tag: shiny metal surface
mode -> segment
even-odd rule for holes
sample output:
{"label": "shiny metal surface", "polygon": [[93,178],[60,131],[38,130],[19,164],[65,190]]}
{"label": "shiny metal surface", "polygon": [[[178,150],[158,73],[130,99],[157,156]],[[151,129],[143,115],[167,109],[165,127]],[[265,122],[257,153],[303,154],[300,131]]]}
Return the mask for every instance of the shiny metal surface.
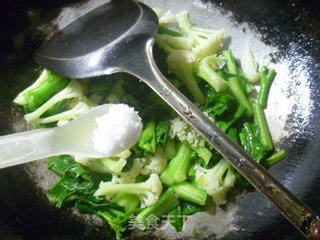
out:
{"label": "shiny metal surface", "polygon": [[[309,237],[309,228],[312,223],[318,221],[317,214],[305,205],[262,167],[224,133],[192,103],[175,88],[162,74],[154,62],[152,53],[153,39],[157,29],[157,18],[150,8],[141,3],[137,5],[132,1],[112,1],[99,7],[78,19],[56,34],[36,52],[35,57],[36,61],[45,67],[67,77],[76,78],[94,77],[115,72],[122,71],[132,74],[142,80],[164,99],[173,109],[191,125],[244,176],[251,182],[253,186],[257,189],[284,214],[287,218],[305,237]],[[110,26],[104,24],[111,22]]]}

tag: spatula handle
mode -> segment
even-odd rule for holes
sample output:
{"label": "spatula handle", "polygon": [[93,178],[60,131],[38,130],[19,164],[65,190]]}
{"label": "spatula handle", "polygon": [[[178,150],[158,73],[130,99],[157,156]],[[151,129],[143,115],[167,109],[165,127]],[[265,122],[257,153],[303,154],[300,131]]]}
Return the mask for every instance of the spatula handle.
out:
{"label": "spatula handle", "polygon": [[216,126],[211,120],[171,84],[161,73],[153,59],[152,52],[153,41],[149,40],[145,52],[141,52],[137,61],[131,61],[131,64],[125,67],[128,71],[144,81],[183,118],[192,126],[226,159],[257,189],[271,202],[277,207],[284,216],[306,237],[315,236],[314,234],[310,234],[310,226],[314,226],[315,230],[319,230],[319,226],[315,223],[319,220],[316,214],[273,177],[259,164],[237,144]]}
{"label": "spatula handle", "polygon": [[35,130],[19,133],[14,134],[0,137],[0,168],[3,168],[24,163],[43,158],[47,157],[52,155],[52,150],[50,142],[51,140],[52,129],[39,129]]}

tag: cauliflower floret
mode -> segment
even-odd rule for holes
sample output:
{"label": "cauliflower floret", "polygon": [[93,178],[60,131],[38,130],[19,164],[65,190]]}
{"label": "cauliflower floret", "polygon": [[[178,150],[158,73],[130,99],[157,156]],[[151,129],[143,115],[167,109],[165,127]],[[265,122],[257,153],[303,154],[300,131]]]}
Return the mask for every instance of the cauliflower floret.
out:
{"label": "cauliflower floret", "polygon": [[208,195],[212,196],[213,200],[219,205],[226,203],[226,199],[225,199],[227,191],[234,185],[236,178],[235,174],[231,168],[231,166],[225,159],[221,159],[215,166],[210,169],[206,169],[202,168],[199,164],[196,164],[194,168],[196,175],[196,182],[197,186],[198,186],[206,191]]}
{"label": "cauliflower floret", "polygon": [[119,175],[118,183],[134,183],[136,178],[141,172],[141,170],[145,164],[146,160],[145,158],[135,158],[133,164],[133,165],[129,171],[127,172],[121,172],[117,175]]}
{"label": "cauliflower floret", "polygon": [[259,67],[257,62],[255,59],[251,50],[247,50],[245,54],[245,59],[244,64],[245,62],[244,68],[244,72],[247,78],[250,82],[254,83],[260,80],[260,75],[258,69]]}
{"label": "cauliflower floret", "polygon": [[167,164],[167,158],[164,152],[164,149],[160,147],[157,147],[154,155],[149,154],[146,158],[146,161],[144,166],[141,170],[141,174],[146,175],[153,173],[161,174],[164,170]]}
{"label": "cauliflower floret", "polygon": [[112,195],[120,193],[127,193],[136,195],[140,199],[142,207],[151,205],[157,202],[158,198],[162,191],[162,184],[157,174],[151,174],[148,180],[144,182],[140,183],[118,184],[113,182],[101,182],[98,189],[98,190],[93,194],[97,196],[106,195],[104,196]]}
{"label": "cauliflower floret", "polygon": [[192,26],[189,17],[189,13],[185,10],[176,15],[176,19],[178,23],[179,27],[183,32],[186,35],[193,38],[198,43],[192,50],[193,54],[196,56],[196,60],[200,60],[207,56],[215,54],[220,50],[220,46],[223,39],[225,33],[225,29],[217,30],[212,30],[199,28]]}
{"label": "cauliflower floret", "polygon": [[176,137],[182,142],[186,141],[193,147],[204,147],[205,145],[205,139],[195,130],[183,120],[179,117],[175,118],[176,119],[171,120],[171,123],[169,133],[169,137],[172,139]]}

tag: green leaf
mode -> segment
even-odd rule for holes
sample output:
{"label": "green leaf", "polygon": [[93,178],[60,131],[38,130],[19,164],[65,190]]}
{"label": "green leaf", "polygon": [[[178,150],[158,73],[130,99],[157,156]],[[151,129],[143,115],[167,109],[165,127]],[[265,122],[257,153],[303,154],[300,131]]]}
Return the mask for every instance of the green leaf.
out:
{"label": "green leaf", "polygon": [[155,132],[155,140],[156,146],[164,146],[166,144],[168,136],[168,134],[170,127],[170,121],[168,120],[163,120],[156,123]]}
{"label": "green leaf", "polygon": [[155,120],[150,120],[146,125],[142,133],[138,143],[139,147],[147,152],[151,152],[154,153],[155,151],[156,142],[155,137]]}
{"label": "green leaf", "polygon": [[50,201],[60,207],[73,201],[82,195],[93,194],[98,187],[99,183],[103,180],[105,181],[110,180],[110,175],[92,172],[89,171],[88,168],[76,162],[72,156],[65,155],[58,156],[49,158],[47,165],[49,169],[62,178],[55,183],[53,187],[47,190],[47,194]]}
{"label": "green leaf", "polygon": [[227,115],[229,115],[233,112],[235,108],[234,106],[237,105],[233,96],[228,93],[225,92],[221,93],[216,93],[213,88],[210,87],[208,91],[205,105],[204,110],[206,112],[215,120],[222,119]]}
{"label": "green leaf", "polygon": [[75,163],[74,159],[72,156],[66,155],[58,155],[60,156],[56,156],[48,158],[47,164],[47,168],[53,172],[60,177],[63,177],[68,169],[69,169],[71,165]]}
{"label": "green leaf", "polygon": [[178,206],[169,212],[168,215],[170,223],[176,230],[178,232],[182,231],[183,226],[184,222],[184,220],[182,214],[181,206],[179,204]]}
{"label": "green leaf", "polygon": [[269,153],[269,152],[265,146],[261,144],[255,135],[253,131],[252,127],[250,123],[247,122],[243,124],[243,128],[239,134],[239,139],[240,137],[241,144],[244,148],[257,162],[261,162]]}
{"label": "green leaf", "polygon": [[71,178],[63,178],[56,182],[54,186],[48,190],[47,189],[47,193],[48,199],[58,207],[62,207],[64,205],[73,201],[80,196],[85,194],[92,194],[93,192],[93,182],[89,181],[82,181],[82,182],[77,179]]}
{"label": "green leaf", "polygon": [[107,201],[105,197],[99,197],[91,195],[83,196],[76,201],[75,206],[78,209],[84,212],[94,214],[106,220],[116,233],[118,239],[122,239],[122,233],[127,229],[127,225],[129,217],[131,216],[133,212],[127,213],[125,212],[125,208],[120,206],[116,203]]}
{"label": "green leaf", "polygon": [[195,204],[185,202],[180,204],[175,208],[168,213],[170,223],[176,230],[178,232],[182,231],[183,225],[187,218],[187,216],[192,215],[203,210],[203,207],[200,206]]}

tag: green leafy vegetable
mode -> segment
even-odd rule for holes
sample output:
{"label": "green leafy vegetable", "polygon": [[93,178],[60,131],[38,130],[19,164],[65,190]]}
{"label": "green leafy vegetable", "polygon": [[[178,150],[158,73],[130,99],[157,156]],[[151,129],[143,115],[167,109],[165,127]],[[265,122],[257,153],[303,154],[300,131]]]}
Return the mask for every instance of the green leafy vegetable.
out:
{"label": "green leafy vegetable", "polygon": [[[126,206],[121,206],[115,202],[111,202],[107,201],[105,197],[99,197],[91,195],[83,196],[78,199],[75,204],[75,207],[81,211],[94,214],[106,220],[109,224],[114,230],[118,239],[122,239],[122,233],[127,229],[128,221],[131,215],[135,212],[140,211],[140,209],[134,209],[130,211],[126,211]],[[131,204],[130,201],[126,203]]]}
{"label": "green leafy vegetable", "polygon": [[170,126],[170,121],[168,120],[163,120],[156,123],[155,132],[155,142],[157,146],[165,146],[166,142],[167,142],[168,134]]}
{"label": "green leafy vegetable", "polygon": [[50,201],[59,207],[72,202],[79,197],[83,195],[89,195],[94,193],[98,186],[101,180],[110,180],[110,175],[106,174],[91,173],[88,168],[74,161],[73,157],[62,155],[64,156],[60,156],[49,158],[47,165],[48,168],[62,178],[51,188],[47,190],[47,195]]}
{"label": "green leafy vegetable", "polygon": [[196,213],[202,211],[203,207],[190,203],[180,203],[177,207],[170,211],[168,215],[169,217],[170,223],[176,230],[178,232],[182,231],[183,226],[185,221],[186,221],[188,216]]}
{"label": "green leafy vegetable", "polygon": [[139,140],[139,147],[147,152],[151,152],[154,153],[155,151],[156,142],[155,129],[155,120],[152,120],[148,122],[145,127],[141,134],[141,136]]}
{"label": "green leafy vegetable", "polygon": [[247,122],[243,124],[243,128],[239,134],[240,141],[245,150],[258,162],[260,162],[267,156],[269,152],[265,146],[261,144],[255,135],[253,131],[252,126],[250,123]]}

